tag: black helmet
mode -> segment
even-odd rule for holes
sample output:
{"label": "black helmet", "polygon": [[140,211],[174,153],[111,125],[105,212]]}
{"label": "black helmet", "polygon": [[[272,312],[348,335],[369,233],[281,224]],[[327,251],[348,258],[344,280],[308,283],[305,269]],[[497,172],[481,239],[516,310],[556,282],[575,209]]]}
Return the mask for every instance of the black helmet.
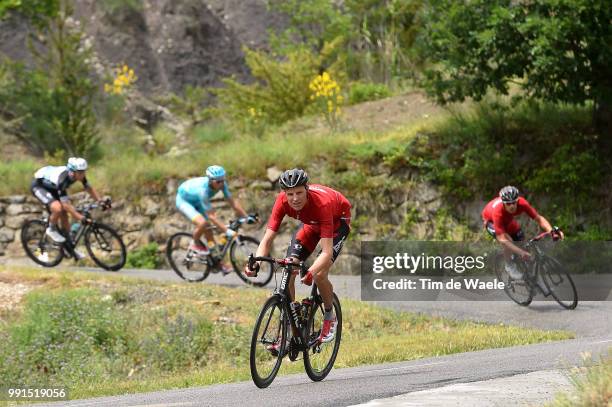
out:
{"label": "black helmet", "polygon": [[513,203],[517,201],[519,197],[519,191],[516,187],[512,186],[505,186],[500,190],[499,195],[503,203]]}
{"label": "black helmet", "polygon": [[279,179],[279,182],[282,189],[286,189],[306,185],[308,181],[308,176],[306,172],[302,169],[294,168],[295,169],[288,170],[282,173]]}

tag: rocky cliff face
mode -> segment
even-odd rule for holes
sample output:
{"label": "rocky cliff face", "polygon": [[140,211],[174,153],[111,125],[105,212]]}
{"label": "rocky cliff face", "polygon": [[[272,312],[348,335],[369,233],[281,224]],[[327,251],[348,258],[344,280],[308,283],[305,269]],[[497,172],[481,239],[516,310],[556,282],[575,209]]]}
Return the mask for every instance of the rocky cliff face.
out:
{"label": "rocky cliff face", "polygon": [[[138,89],[146,94],[162,94],[169,91],[179,92],[187,85],[207,86],[220,84],[220,78],[232,75],[245,79],[249,75],[243,58],[242,47],[261,48],[267,45],[267,28],[282,26],[282,19],[268,11],[265,0],[136,0],[133,7],[121,6],[110,7],[108,1],[78,0],[75,4],[75,17],[79,19],[87,35],[92,38],[94,49],[101,64],[108,68],[124,62],[135,70],[139,78]],[[0,22],[0,53],[16,60],[31,62],[26,45],[26,40],[29,27],[18,15]]]}

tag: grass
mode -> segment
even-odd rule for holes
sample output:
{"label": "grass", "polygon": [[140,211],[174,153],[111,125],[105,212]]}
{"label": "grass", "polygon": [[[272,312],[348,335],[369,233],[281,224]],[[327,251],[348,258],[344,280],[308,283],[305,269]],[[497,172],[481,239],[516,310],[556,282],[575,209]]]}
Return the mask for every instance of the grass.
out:
{"label": "grass", "polygon": [[591,360],[589,355],[585,355],[585,367],[577,368],[572,369],[572,373],[571,380],[574,386],[574,391],[570,393],[561,393],[556,396],[553,402],[546,404],[547,407],[609,407],[612,403],[612,357],[610,353],[598,363],[595,363]]}
{"label": "grass", "polygon": [[[29,268],[0,268],[0,281],[26,284],[36,287],[26,295],[18,312],[0,314],[0,340],[5,344],[0,351],[0,381],[4,383],[52,384],[59,383],[69,386],[71,398],[79,398],[224,383],[250,379],[248,356],[251,330],[260,307],[269,295],[268,291],[245,288],[236,289],[206,285],[160,283],[116,276],[108,277],[90,273],[45,271]],[[452,320],[399,312],[343,298],[344,327],[342,347],[336,363],[337,368],[421,358],[498,347],[510,346],[571,338],[572,334],[560,331],[546,331]],[[304,372],[302,364],[285,361],[281,374]]]}

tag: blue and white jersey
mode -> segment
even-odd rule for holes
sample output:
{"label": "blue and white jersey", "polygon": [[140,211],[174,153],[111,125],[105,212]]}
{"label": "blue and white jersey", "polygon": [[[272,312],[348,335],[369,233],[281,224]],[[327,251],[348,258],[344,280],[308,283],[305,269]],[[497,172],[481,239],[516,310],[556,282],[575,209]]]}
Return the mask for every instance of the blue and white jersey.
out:
{"label": "blue and white jersey", "polygon": [[[198,207],[204,211],[209,211],[211,208],[211,199],[219,192],[210,187],[208,177],[198,177],[187,180],[178,187],[177,196],[178,196],[195,207]],[[229,190],[227,180],[221,190],[226,199],[231,198],[231,194]]]}
{"label": "blue and white jersey", "polygon": [[[34,177],[40,186],[51,191],[57,192],[61,196],[66,196],[67,194],[66,190],[77,181],[70,177],[68,168],[65,166],[45,166],[36,171]],[[89,185],[87,180],[85,177],[82,182],[82,184],[86,189]]]}

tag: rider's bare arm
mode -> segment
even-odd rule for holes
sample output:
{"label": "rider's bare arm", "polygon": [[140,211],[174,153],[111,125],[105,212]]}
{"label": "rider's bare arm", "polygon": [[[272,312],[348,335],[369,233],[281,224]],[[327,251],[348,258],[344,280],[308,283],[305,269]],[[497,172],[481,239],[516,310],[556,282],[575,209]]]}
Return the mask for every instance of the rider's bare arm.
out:
{"label": "rider's bare arm", "polygon": [[227,199],[230,204],[236,213],[241,217],[246,217],[248,216],[246,212],[242,207],[238,201],[231,197]]}
{"label": "rider's bare arm", "polygon": [[256,256],[268,256],[271,250],[272,243],[275,238],[277,233],[267,228],[265,232],[264,236],[256,252]]}
{"label": "rider's bare arm", "polygon": [[91,186],[87,186],[85,189],[92,198],[97,202],[101,200],[99,195],[96,190],[92,187]]}
{"label": "rider's bare arm", "polygon": [[213,212],[209,212],[208,214],[207,212],[208,220],[211,222],[221,231],[226,233],[227,229],[226,225],[225,225],[217,219],[215,214]]}
{"label": "rider's bare arm", "polygon": [[71,202],[67,200],[65,201],[61,201],[62,208],[68,213],[75,219],[79,221],[82,221],[85,217],[85,216],[79,213],[76,209],[71,203]]}
{"label": "rider's bare arm", "polygon": [[309,269],[310,273],[311,271],[314,276],[322,270],[327,269],[331,266],[332,261],[333,245],[333,238],[321,238],[320,243],[322,250],[320,254]]}
{"label": "rider's bare arm", "polygon": [[513,241],[510,235],[506,233],[503,233],[497,236],[498,243],[499,242],[507,249],[516,254],[522,257],[528,256],[530,255],[528,251],[523,250],[516,245]]}
{"label": "rider's bare arm", "polygon": [[[548,232],[552,231],[552,227],[550,223],[547,219],[540,215],[538,215],[535,219],[535,220],[543,231]],[[564,233],[561,231],[559,231],[559,235],[561,239],[564,239]]]}
{"label": "rider's bare arm", "polygon": [[546,232],[550,232],[552,229],[552,227],[547,219],[540,215],[538,215],[534,220],[536,221],[542,230]]}

